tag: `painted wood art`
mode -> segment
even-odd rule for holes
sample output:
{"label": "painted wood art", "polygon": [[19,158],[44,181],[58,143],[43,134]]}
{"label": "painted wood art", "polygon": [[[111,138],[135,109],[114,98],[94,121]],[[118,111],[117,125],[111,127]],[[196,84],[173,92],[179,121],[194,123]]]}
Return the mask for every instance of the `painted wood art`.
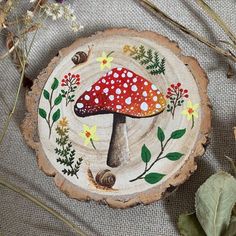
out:
{"label": "painted wood art", "polygon": [[36,150],[39,166],[48,176],[53,176],[57,186],[70,197],[82,200],[96,200],[118,208],[126,208],[140,203],[147,204],[165,196],[186,180],[196,168],[196,159],[204,153],[204,148],[208,141],[211,114],[210,105],[207,95],[207,80],[206,75],[194,58],[182,56],[177,44],[162,36],[151,32],[138,32],[126,29],[112,29],[87,38],[79,39],[68,48],[62,49],[35,81],[31,91],[26,95],[26,103],[28,112],[22,126],[24,136],[29,146]]}

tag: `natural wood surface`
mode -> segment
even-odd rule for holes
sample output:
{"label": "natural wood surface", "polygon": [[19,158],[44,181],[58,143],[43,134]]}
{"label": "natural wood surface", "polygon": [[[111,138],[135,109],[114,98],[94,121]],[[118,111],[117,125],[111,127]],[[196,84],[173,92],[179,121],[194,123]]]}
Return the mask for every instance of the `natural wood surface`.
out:
{"label": "natural wood surface", "polygon": [[[183,56],[177,44],[167,38],[156,33],[146,31],[140,32],[128,29],[112,29],[104,32],[99,32],[89,38],[80,38],[67,48],[61,50],[58,56],[51,61],[47,68],[43,70],[35,81],[31,91],[26,96],[27,113],[22,125],[22,132],[28,145],[36,151],[39,167],[48,175],[53,177],[57,186],[70,197],[82,200],[95,200],[116,208],[127,208],[141,203],[147,204],[160,199],[167,195],[180,184],[187,180],[197,167],[196,159],[204,154],[211,127],[211,107],[207,94],[207,88],[208,80],[206,74],[195,59],[191,57]],[[104,106],[104,101],[108,103],[109,95],[94,93],[98,101],[103,96],[103,103],[99,104],[96,99],[93,108],[100,109],[98,114],[94,114],[83,115],[83,109],[87,104],[84,98],[82,105],[79,99],[92,94],[87,92],[92,85],[99,82],[103,75],[110,72],[112,77],[116,77],[115,72],[111,69],[120,67],[125,68],[127,76],[123,78],[128,81],[128,73],[135,74],[138,81],[132,83],[138,86],[134,90],[138,96],[131,95],[132,100],[144,113],[128,111],[130,102],[129,97],[125,97],[127,108],[123,111],[117,110],[117,105],[112,108]],[[66,159],[56,153],[54,149],[59,148],[56,139],[68,135],[68,139],[62,149],[70,142],[75,152],[73,163],[66,166],[62,164]],[[79,75],[74,95],[74,101],[70,101],[68,95],[60,99],[60,91],[65,88],[62,76],[70,74]],[[112,56],[111,68],[106,67],[101,71],[99,59],[104,51],[108,59]],[[124,113],[126,110],[125,119],[113,123],[113,113]],[[144,86],[136,83],[148,80],[152,87],[146,95]],[[155,59],[155,51],[159,57],[159,67],[152,70],[150,65]],[[136,57],[142,44],[146,51],[142,59]],[[118,158],[113,163],[108,159],[111,151]],[[114,100],[123,106],[122,97],[118,97]],[[114,128],[120,131],[113,139]],[[166,58],[162,69],[160,65],[162,58]],[[63,168],[72,171],[72,176],[67,172],[63,172]],[[54,88],[55,77],[60,83]],[[86,135],[92,137],[85,143]],[[174,96],[172,91],[176,91],[177,100]],[[141,105],[134,99],[141,99]],[[87,52],[87,59],[85,54],[76,52]],[[188,111],[192,116],[188,119]],[[46,117],[42,109],[46,111]],[[153,52],[153,56],[148,57]],[[79,61],[81,54],[81,64]]]}

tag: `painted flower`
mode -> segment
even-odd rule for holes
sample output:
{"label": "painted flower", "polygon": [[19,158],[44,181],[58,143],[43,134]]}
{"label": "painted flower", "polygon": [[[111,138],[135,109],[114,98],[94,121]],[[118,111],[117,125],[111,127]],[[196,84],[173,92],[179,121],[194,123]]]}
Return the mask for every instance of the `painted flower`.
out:
{"label": "painted flower", "polygon": [[198,112],[199,104],[192,104],[191,100],[190,102],[189,100],[186,107],[182,112],[182,114],[186,116],[189,121],[192,120],[192,129],[194,126],[194,118],[198,118]]}
{"label": "painted flower", "polygon": [[80,135],[84,140],[84,145],[88,146],[89,141],[95,150],[96,148],[94,144],[94,141],[98,141],[99,139],[96,134],[96,132],[97,126],[95,125],[90,128],[90,127],[84,124],[83,126],[83,130],[80,134]]}
{"label": "painted flower", "polygon": [[62,117],[64,118],[60,119],[59,124],[62,128],[67,128],[68,124],[68,121],[66,117]]}
{"label": "painted flower", "polygon": [[111,52],[108,54],[107,55],[104,51],[102,54],[102,56],[97,58],[96,60],[99,62],[100,62],[100,66],[101,70],[104,70],[107,66],[107,68],[111,68],[111,62],[113,61],[113,57],[109,56],[113,53],[113,51]]}

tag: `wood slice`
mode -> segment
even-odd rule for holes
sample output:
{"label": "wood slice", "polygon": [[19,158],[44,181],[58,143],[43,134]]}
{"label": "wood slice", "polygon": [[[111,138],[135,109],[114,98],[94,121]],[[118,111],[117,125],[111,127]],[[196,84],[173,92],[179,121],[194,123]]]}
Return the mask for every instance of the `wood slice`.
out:
{"label": "wood slice", "polygon": [[53,176],[57,186],[70,197],[82,200],[93,200],[105,203],[115,208],[125,208],[142,203],[147,204],[160,199],[186,180],[196,168],[196,158],[203,155],[211,126],[211,108],[207,93],[208,77],[194,58],[181,55],[181,51],[176,43],[158,34],[151,32],[138,32],[127,29],[113,29],[101,32],[88,38],[80,38],[69,47],[61,50],[59,54],[39,76],[35,81],[31,91],[26,95],[26,103],[28,112],[22,126],[23,134],[28,145],[36,151],[39,166],[48,176]]}

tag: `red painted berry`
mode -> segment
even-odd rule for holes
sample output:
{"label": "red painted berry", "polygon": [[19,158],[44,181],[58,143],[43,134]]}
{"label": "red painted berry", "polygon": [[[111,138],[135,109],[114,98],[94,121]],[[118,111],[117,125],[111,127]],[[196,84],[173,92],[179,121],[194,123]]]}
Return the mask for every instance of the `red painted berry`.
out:
{"label": "red painted berry", "polygon": [[181,85],[181,83],[177,83],[177,86],[180,87]]}
{"label": "red painted berry", "polygon": [[187,94],[183,96],[186,98],[188,98],[190,96]]}

